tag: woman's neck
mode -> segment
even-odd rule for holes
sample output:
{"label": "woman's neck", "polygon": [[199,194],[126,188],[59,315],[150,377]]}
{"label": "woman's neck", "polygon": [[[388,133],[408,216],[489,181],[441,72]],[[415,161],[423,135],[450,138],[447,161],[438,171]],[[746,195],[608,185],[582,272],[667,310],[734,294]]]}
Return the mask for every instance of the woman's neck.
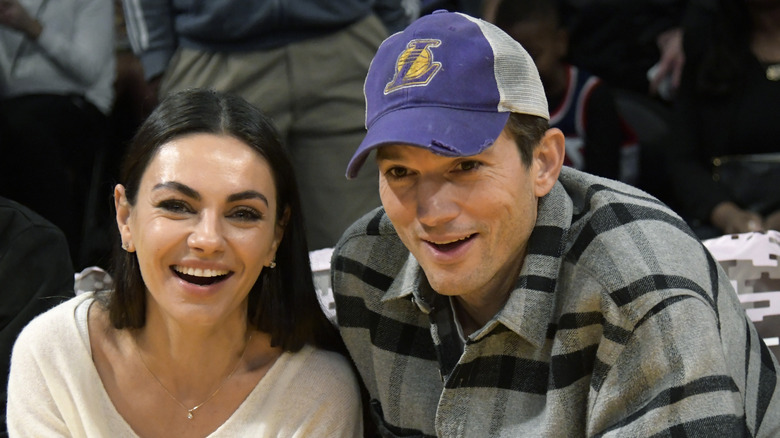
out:
{"label": "woman's neck", "polygon": [[223,376],[233,368],[247,345],[250,334],[246,319],[226,321],[216,327],[184,326],[172,321],[156,317],[150,314],[144,327],[136,331],[134,339],[139,350],[149,367],[158,373],[165,374],[175,383],[190,384],[194,381],[209,381]]}

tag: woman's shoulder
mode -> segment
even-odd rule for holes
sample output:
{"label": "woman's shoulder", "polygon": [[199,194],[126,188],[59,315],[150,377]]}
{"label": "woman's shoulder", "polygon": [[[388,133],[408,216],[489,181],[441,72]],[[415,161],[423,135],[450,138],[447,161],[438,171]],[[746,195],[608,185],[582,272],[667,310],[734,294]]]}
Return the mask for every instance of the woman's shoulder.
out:
{"label": "woman's shoulder", "polygon": [[339,354],[306,345],[296,352],[285,351],[261,380],[236,413],[220,429],[221,436],[244,436],[259,429],[265,432],[264,436],[290,437],[295,436],[361,436],[362,425],[360,392],[357,380],[347,359]]}
{"label": "woman's shoulder", "polygon": [[83,305],[87,308],[94,298],[90,292],[76,296],[67,300],[37,316],[28,323],[19,335],[15,343],[15,349],[25,347],[50,350],[55,349],[67,349],[81,338],[78,334],[79,324],[79,317],[77,311]]}
{"label": "woman's shoulder", "polygon": [[295,354],[300,356],[300,359],[304,360],[307,366],[313,366],[322,367],[319,369],[331,370],[352,369],[349,360],[342,354],[332,351],[312,346],[313,345],[306,344],[300,351]]}
{"label": "woman's shoulder", "polygon": [[353,368],[349,359],[339,353],[318,348],[307,344],[300,351],[293,353],[285,353],[289,357],[285,360],[290,364],[298,363],[298,367],[292,367],[288,369],[296,369],[299,376],[304,376],[309,385],[315,385],[321,388],[331,388],[335,390],[344,391],[351,387],[357,388],[357,379]]}

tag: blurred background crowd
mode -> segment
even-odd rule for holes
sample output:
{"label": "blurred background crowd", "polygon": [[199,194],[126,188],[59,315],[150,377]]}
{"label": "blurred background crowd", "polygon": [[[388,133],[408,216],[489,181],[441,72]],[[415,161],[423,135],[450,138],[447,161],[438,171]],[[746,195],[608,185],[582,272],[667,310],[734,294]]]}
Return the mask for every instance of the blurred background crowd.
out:
{"label": "blurred background crowd", "polygon": [[436,9],[459,11],[493,22],[523,44],[536,61],[548,95],[552,125],[561,128],[567,136],[567,165],[640,187],[676,209],[703,239],[727,233],[780,228],[780,204],[776,188],[780,134],[775,107],[780,100],[780,0],[451,0],[352,0],[335,7],[324,1],[312,0],[305,7],[276,5],[269,2],[222,2],[204,7],[176,1],[42,0],[0,0],[0,196],[19,202],[52,222],[66,234],[74,267],[107,266],[114,231],[110,195],[116,180],[116,165],[135,129],[165,93],[185,88],[210,87],[242,95],[273,118],[295,164],[303,192],[308,241],[312,250],[332,246],[349,223],[378,204],[375,169],[363,172],[358,182],[344,179],[345,164],[364,132],[362,82],[372,56],[383,38]]}

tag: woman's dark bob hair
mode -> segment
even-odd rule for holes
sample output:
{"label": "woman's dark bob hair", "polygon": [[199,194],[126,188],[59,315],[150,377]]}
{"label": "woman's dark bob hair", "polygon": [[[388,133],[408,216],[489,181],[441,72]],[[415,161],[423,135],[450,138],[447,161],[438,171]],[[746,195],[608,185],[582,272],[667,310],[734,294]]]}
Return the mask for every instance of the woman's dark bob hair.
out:
{"label": "woman's dark bob hair", "polygon": [[[320,308],[313,282],[297,185],[291,164],[280,142],[275,128],[265,115],[240,97],[207,89],[189,89],[172,94],[165,98],[141,126],[132,140],[120,169],[120,183],[124,185],[128,202],[132,206],[136,204],[139,187],[145,171],[161,147],[174,139],[197,133],[231,136],[241,141],[260,155],[269,163],[276,188],[277,205],[276,220],[282,220],[287,208],[289,212],[282,240],[277,251],[275,269],[264,268],[248,296],[248,324],[271,335],[272,343],[288,351],[297,351],[306,343],[325,348],[341,350],[341,339]],[[118,329],[139,329],[146,323],[146,288],[140,270],[136,253],[124,252],[117,241],[114,250],[114,262],[111,274],[114,281],[114,290],[101,300],[107,308],[112,325]]]}

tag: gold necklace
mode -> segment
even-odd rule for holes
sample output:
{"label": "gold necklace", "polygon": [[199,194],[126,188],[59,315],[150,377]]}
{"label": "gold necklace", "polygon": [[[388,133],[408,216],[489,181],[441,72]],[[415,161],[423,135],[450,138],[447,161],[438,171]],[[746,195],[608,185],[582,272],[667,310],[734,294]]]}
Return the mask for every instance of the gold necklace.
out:
{"label": "gold necklace", "polygon": [[174,401],[187,411],[187,419],[193,419],[195,411],[204,405],[214,397],[234,374],[237,370],[244,356],[253,334],[250,334],[246,342],[239,359],[230,373],[207,399],[191,408],[188,408],[173,395],[165,386],[151,369],[147,365],[142,356],[137,342],[135,342],[136,351],[142,364],[159,385]]}

